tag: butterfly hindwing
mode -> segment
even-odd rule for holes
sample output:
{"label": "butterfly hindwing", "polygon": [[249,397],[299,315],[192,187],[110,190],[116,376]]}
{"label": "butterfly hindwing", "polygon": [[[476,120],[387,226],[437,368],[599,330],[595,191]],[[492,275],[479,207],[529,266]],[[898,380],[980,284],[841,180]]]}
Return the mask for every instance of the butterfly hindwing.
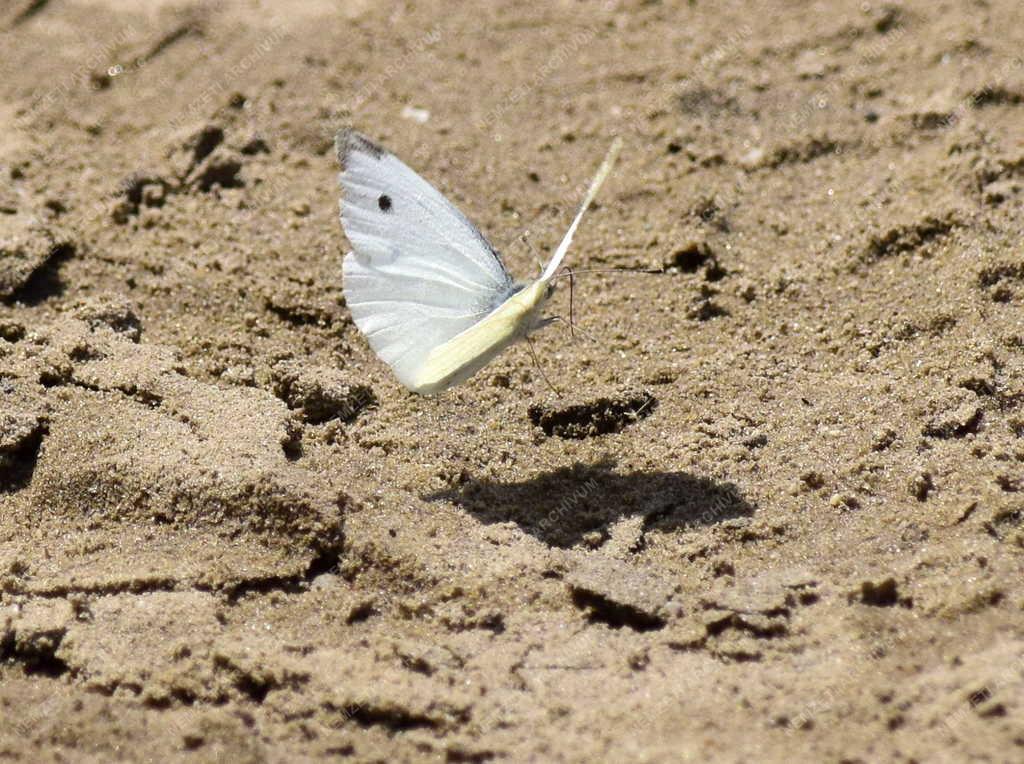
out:
{"label": "butterfly hindwing", "polygon": [[343,170],[339,178],[343,191],[341,222],[353,249],[344,259],[343,273],[345,298],[354,320],[380,358],[389,364],[406,387],[415,388],[416,373],[429,352],[477,323],[498,306],[513,292],[513,281],[488,241],[445,197],[394,156],[357,132],[349,130],[337,134],[336,145]]}

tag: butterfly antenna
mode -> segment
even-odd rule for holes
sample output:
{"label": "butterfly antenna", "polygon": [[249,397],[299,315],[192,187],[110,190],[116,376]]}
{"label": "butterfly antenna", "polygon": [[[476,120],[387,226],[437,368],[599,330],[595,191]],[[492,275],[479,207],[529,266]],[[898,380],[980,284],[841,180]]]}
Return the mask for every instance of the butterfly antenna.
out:
{"label": "butterfly antenna", "polygon": [[540,362],[535,350],[533,342],[528,335],[525,337],[527,345],[535,365],[546,383],[557,396],[561,397],[561,392],[555,387],[546,374]]}
{"label": "butterfly antenna", "polygon": [[[663,274],[667,272],[665,268],[637,269],[639,268],[621,268],[611,267],[609,268],[595,268],[579,269],[573,272],[573,276],[582,274],[601,273],[628,273],[651,274]],[[568,275],[563,268],[563,271],[557,274],[553,280],[559,279]]]}

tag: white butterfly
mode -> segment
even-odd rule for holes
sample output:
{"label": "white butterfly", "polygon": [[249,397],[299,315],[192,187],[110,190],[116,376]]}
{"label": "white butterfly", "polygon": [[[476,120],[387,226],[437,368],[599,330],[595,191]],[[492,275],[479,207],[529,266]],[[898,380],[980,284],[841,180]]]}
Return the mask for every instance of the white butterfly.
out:
{"label": "white butterfly", "polygon": [[616,139],[590,186],[576,217],[539,278],[531,283],[515,283],[497,253],[475,226],[444,196],[393,155],[353,130],[342,130],[336,137],[336,148],[341,165],[340,184],[342,188],[341,223],[354,250],[343,258],[344,294],[353,319],[379,357],[389,365],[403,385],[419,394],[433,394],[465,381],[508,346],[551,321],[541,316],[542,308],[554,291],[553,278],[563,259],[581,219],[611,169],[622,142]]}

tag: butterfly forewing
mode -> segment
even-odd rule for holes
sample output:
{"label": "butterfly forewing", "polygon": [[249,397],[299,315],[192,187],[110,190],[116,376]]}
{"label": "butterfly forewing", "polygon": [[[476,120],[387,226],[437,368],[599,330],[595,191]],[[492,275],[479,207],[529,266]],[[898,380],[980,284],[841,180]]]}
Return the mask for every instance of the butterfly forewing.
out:
{"label": "butterfly forewing", "polygon": [[342,131],[335,141],[343,170],[339,179],[343,190],[341,222],[354,251],[345,256],[343,269],[345,299],[357,326],[364,332],[377,355],[392,367],[401,382],[414,390],[418,370],[429,352],[475,324],[500,305],[513,291],[512,280],[492,247],[480,233],[445,197],[389,152],[354,131]]}

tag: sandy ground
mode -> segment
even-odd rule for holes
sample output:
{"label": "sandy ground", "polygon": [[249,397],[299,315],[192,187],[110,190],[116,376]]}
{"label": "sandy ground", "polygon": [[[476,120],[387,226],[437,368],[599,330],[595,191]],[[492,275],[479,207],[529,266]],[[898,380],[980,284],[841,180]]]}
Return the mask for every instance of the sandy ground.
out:
{"label": "sandy ground", "polygon": [[[1024,8],[1016,0],[683,2],[425,3],[94,2],[15,0],[0,7],[0,759],[24,761],[294,761],[347,756],[362,761],[1024,761],[1024,193]],[[342,297],[334,131],[352,124],[398,154],[462,207],[525,278],[558,242],[585,184],[616,133],[626,141],[621,160],[568,255],[575,268],[667,268],[663,274],[599,273],[579,277],[574,297],[583,339],[555,324],[535,339],[556,396],[519,346],[460,388],[430,400],[405,393],[352,324]]]}

